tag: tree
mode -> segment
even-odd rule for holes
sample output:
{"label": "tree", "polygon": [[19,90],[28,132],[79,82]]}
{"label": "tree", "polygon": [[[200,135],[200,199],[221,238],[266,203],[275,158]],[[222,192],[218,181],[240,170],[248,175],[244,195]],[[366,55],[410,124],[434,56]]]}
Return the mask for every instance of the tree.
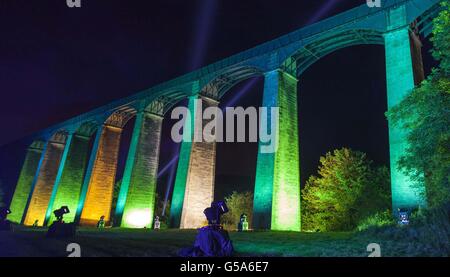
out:
{"label": "tree", "polygon": [[167,199],[167,201],[165,204],[165,208],[164,206],[165,198],[162,197],[157,193],[155,197],[156,199],[155,216],[159,216],[162,221],[162,217],[163,211],[164,209],[164,218],[168,219],[170,214],[170,209],[171,203],[170,199]]}
{"label": "tree", "polygon": [[450,31],[450,2],[447,0],[442,2],[443,10],[433,22],[433,36],[431,40],[433,44],[432,55],[440,63],[425,80],[398,104],[390,109],[387,113],[388,119],[394,124],[408,131],[407,139],[408,145],[404,155],[400,159],[398,164],[393,166],[397,166],[410,176],[416,185],[425,184],[425,190],[420,190],[427,199],[429,207],[439,207],[449,202],[450,196],[450,187],[449,183],[450,175]]}
{"label": "tree", "polygon": [[388,209],[390,205],[390,189],[389,174],[386,167],[375,168],[364,153],[345,148],[333,151],[333,153],[329,152],[324,156],[320,158],[320,163],[318,171],[318,176],[310,176],[302,193],[302,221],[303,229],[307,231],[326,231],[349,230],[354,229],[359,221],[363,218],[371,214]]}
{"label": "tree", "polygon": [[225,214],[222,218],[222,222],[226,229],[236,229],[238,223],[240,219],[241,214],[245,213],[247,215],[247,219],[249,223],[249,228],[251,228],[251,223],[253,212],[253,193],[249,192],[239,192],[233,191],[231,195],[225,197],[225,201],[229,209],[229,212]]}
{"label": "tree", "polygon": [[119,219],[115,218],[115,214],[118,198],[122,181],[122,179],[116,181],[113,188],[113,195],[111,209],[111,214],[114,221],[118,220]]}

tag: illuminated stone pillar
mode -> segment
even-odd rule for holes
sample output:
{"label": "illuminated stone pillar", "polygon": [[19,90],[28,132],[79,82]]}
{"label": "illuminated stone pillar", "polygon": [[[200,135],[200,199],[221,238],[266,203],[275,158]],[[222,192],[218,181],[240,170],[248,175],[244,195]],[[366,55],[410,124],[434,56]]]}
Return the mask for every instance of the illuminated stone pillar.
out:
{"label": "illuminated stone pillar", "polygon": [[12,200],[10,205],[10,209],[12,213],[8,215],[8,219],[13,222],[21,224],[23,218],[28,200],[31,194],[34,180],[38,171],[38,169],[45,143],[41,141],[36,141],[28,148],[24,162],[19,177]]}
{"label": "illuminated stone pillar", "polygon": [[[181,143],[176,175],[175,180],[171,203],[170,210],[170,214],[169,223],[170,227],[176,228],[180,227],[181,216],[183,208],[184,197],[186,188],[186,183],[190,161],[190,158],[192,146],[192,142],[183,140]],[[191,115],[195,113],[195,97],[189,98],[188,108]],[[193,116],[191,122],[190,121],[191,130],[193,129],[194,123]]]}
{"label": "illuminated stone pillar", "polygon": [[162,122],[163,118],[158,115],[146,112],[139,112],[136,118],[133,134],[121,186],[116,209],[116,219],[121,219],[120,227],[139,228],[147,227],[151,228],[153,223],[156,195],[157,175]]}
{"label": "illuminated stone pillar", "polygon": [[53,211],[63,206],[68,206],[70,213],[63,216],[66,223],[74,222],[75,217],[79,201],[89,153],[89,143],[90,137],[75,133],[72,138],[71,143],[67,150],[67,156],[64,163],[62,162],[60,166],[61,173],[55,184],[55,196],[52,204],[47,211],[48,225],[50,225],[56,219],[53,213]]}
{"label": "illuminated stone pillar", "polygon": [[[402,102],[405,96],[409,94],[414,87],[415,82],[413,61],[413,57],[412,53],[417,53],[414,46],[410,44],[411,40],[409,31],[409,27],[406,21],[406,11],[404,6],[400,6],[390,11],[388,31],[384,36],[385,41],[387,86],[388,109]],[[408,145],[406,139],[407,135],[407,131],[390,123],[389,124],[390,165],[391,171],[391,185],[393,210],[395,214],[399,208],[414,208],[425,205],[425,199],[421,193],[424,188],[415,189],[412,180],[401,171],[398,167],[398,162],[401,156],[403,156]],[[416,61],[421,63],[420,57],[416,56]],[[415,77],[417,82],[420,77]],[[420,66],[415,67],[420,69]]]}
{"label": "illuminated stone pillar", "polygon": [[48,141],[38,174],[34,186],[32,195],[28,207],[24,221],[24,225],[32,226],[38,219],[37,226],[43,226],[44,224],[45,218],[48,207],[51,200],[53,189],[57,176],[60,164],[64,151],[66,142],[69,142],[68,135],[64,133],[57,133]]}
{"label": "illuminated stone pillar", "polygon": [[[213,200],[214,192],[215,167],[216,147],[215,142],[182,142],[171,206],[170,222],[172,227],[189,228],[197,228],[206,224],[206,220],[203,212],[205,208],[209,207]],[[195,107],[196,99],[194,96],[189,99],[189,110],[191,111],[192,119],[193,133],[200,133],[203,127],[200,129],[200,125],[195,122],[200,122],[204,126],[210,121],[202,119],[202,113]],[[205,97],[200,97],[202,104],[202,111],[208,107],[217,106],[219,102]]]}
{"label": "illuminated stone pillar", "polygon": [[80,224],[83,225],[95,226],[101,216],[105,216],[105,223],[110,224],[113,194],[118,158],[122,128],[106,124],[102,126],[100,138],[99,137],[98,146],[91,151],[96,151],[95,155],[95,159],[90,170],[89,182],[81,214]]}
{"label": "illuminated stone pillar", "polygon": [[254,196],[253,221],[253,228],[262,229],[300,231],[300,178],[298,132],[297,107],[297,79],[289,74],[280,70],[275,70],[265,74],[265,81],[263,99],[263,107],[269,107],[267,120],[260,118],[261,124],[266,124],[269,133],[276,132],[277,127],[273,130],[271,124],[271,116],[270,107],[279,107],[279,122],[274,121],[278,124],[279,132],[277,136],[278,142],[278,147],[274,153],[262,153],[261,147],[267,145],[263,142],[259,142]]}

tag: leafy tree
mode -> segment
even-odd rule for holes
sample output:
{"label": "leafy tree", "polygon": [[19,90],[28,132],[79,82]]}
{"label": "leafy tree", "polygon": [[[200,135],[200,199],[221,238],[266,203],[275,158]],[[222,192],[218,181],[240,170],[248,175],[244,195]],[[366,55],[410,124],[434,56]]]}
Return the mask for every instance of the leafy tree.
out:
{"label": "leafy tree", "polygon": [[155,212],[155,216],[159,216],[161,220],[161,218],[163,213],[163,208],[164,210],[164,216],[166,218],[168,218],[170,214],[170,210],[171,202],[169,198],[166,203],[165,210],[164,207],[165,198],[159,196],[161,195],[157,194],[156,195],[156,203]]}
{"label": "leafy tree", "polygon": [[253,212],[253,193],[249,192],[239,192],[233,191],[232,194],[224,198],[229,209],[229,212],[225,214],[222,218],[222,222],[226,229],[236,229],[238,223],[240,219],[241,214],[245,213],[247,215],[247,219],[249,223],[249,228],[251,228],[251,223]]}
{"label": "leafy tree", "polygon": [[450,196],[449,174],[450,170],[450,31],[450,2],[447,0],[442,2],[443,10],[433,22],[433,36],[431,40],[433,44],[432,54],[440,63],[425,80],[396,106],[390,109],[387,114],[388,119],[394,124],[408,130],[408,147],[396,166],[403,170],[416,184],[425,184],[425,190],[421,193],[425,193],[430,207],[438,207],[449,202]]}
{"label": "leafy tree", "polygon": [[111,214],[114,221],[118,220],[115,217],[115,212],[117,203],[120,190],[121,182],[122,184],[122,179],[119,180],[114,183],[113,194],[111,209]]}
{"label": "leafy tree", "polygon": [[375,168],[364,153],[346,148],[342,148],[333,152],[328,152],[325,156],[320,158],[320,163],[318,171],[318,176],[310,176],[302,193],[302,221],[303,229],[307,231],[326,231],[349,230],[354,229],[359,221],[369,215],[377,212],[386,210],[390,205],[389,173],[386,167]]}

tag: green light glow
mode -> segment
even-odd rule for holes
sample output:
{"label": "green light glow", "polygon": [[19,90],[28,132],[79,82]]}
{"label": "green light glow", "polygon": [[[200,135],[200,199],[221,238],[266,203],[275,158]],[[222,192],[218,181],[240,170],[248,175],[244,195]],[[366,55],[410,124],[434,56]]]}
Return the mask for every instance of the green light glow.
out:
{"label": "green light glow", "polygon": [[47,208],[44,221],[44,227],[48,222],[49,220],[53,210],[53,206],[55,199],[56,193],[58,189],[65,166],[70,148],[72,143],[73,134],[68,134],[66,141],[66,142],[59,166],[53,188]]}
{"label": "green light glow", "polygon": [[[258,229],[269,229],[271,222],[272,204],[274,167],[275,153],[261,153],[260,149],[262,142],[260,142],[258,148],[257,162],[255,184],[253,211],[253,228]],[[274,71],[266,74],[265,78],[263,98],[262,106],[267,107],[273,107],[277,106],[278,76],[278,72]],[[263,118],[260,119],[261,123],[259,124],[266,124],[267,126],[268,133],[272,133],[271,124],[271,114],[270,112],[266,115],[268,116],[267,121]]]}
{"label": "green light glow", "polygon": [[[130,149],[126,168],[131,167],[125,172],[131,176],[122,179],[122,186],[128,186],[125,193],[126,197],[125,204],[123,208],[123,219],[120,226],[124,227],[139,228],[146,227],[151,229],[153,221],[156,197],[156,192],[159,151],[162,122],[162,117],[153,114],[143,113],[138,115]],[[120,213],[121,207],[117,207]]]}
{"label": "green light glow", "polygon": [[145,228],[143,227],[151,228],[153,216],[153,209],[130,209],[124,214],[123,225],[122,227],[137,228]]}
{"label": "green light glow", "polygon": [[71,213],[64,215],[64,222],[74,222],[80,196],[89,150],[89,138],[76,135],[74,135],[72,139],[65,164],[62,165],[63,169],[53,203],[48,207],[52,207],[47,212],[47,216],[49,217],[48,226],[56,219],[53,213],[53,211],[63,206],[68,206]]}
{"label": "green light glow", "polygon": [[[297,97],[297,79],[284,72],[276,70],[266,74],[263,101],[263,106],[268,107],[279,107],[279,122],[278,149],[274,154],[258,152],[257,167],[254,198],[254,228],[269,228],[273,230],[279,230],[300,231],[300,174],[298,150]],[[270,116],[268,121],[270,124]]]}
{"label": "green light glow", "polygon": [[144,117],[143,112],[137,114],[129,149],[126,164],[118,197],[115,214],[116,218],[120,222],[125,208],[126,198],[127,200],[128,190],[130,185],[132,172],[135,165],[136,153],[138,142],[142,127],[143,117]]}
{"label": "green light glow", "polygon": [[28,199],[32,191],[32,187],[41,158],[44,146],[44,142],[35,142],[28,150],[20,173],[16,188],[10,205],[10,209],[12,213],[8,215],[8,219],[13,222],[17,223],[21,223],[24,214]]}
{"label": "green light glow", "polygon": [[[388,108],[395,106],[414,88],[414,77],[408,25],[406,23],[406,13],[404,5],[391,11],[389,29],[392,30],[385,35],[386,63]],[[395,212],[399,208],[413,208],[425,205],[425,201],[420,195],[418,190],[414,189],[414,185],[410,178],[398,169],[397,163],[407,147],[406,137],[408,132],[396,126],[389,124],[390,165],[391,169],[391,182],[393,211]]]}

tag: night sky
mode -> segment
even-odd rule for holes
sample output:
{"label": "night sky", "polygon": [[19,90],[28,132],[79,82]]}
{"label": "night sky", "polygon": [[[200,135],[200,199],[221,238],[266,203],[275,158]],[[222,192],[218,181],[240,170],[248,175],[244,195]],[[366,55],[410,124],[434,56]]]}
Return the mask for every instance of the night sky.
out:
{"label": "night sky", "polygon": [[[64,0],[0,0],[0,89],[2,129],[0,137],[0,145],[17,140],[34,132],[120,98],[130,95],[295,30],[301,27],[365,3],[365,0],[297,0],[293,1],[235,0],[154,0],[150,1],[82,0],[82,9],[67,8]],[[316,172],[319,157],[328,151],[345,146],[368,153],[369,158],[380,164],[388,164],[388,143],[387,122],[384,115],[386,108],[386,93],[384,51],[383,46],[356,46],[338,51],[322,59],[307,70],[299,79],[299,113],[301,180],[302,187],[308,177]],[[252,190],[255,172],[257,148],[256,143],[220,143],[217,148],[216,189],[219,197],[233,189]],[[0,175],[10,195],[17,179],[24,152],[8,146],[1,153]],[[222,102],[222,106],[245,87],[247,92],[233,104],[239,106],[260,106],[263,86],[262,77],[243,81],[227,93]],[[160,164],[161,169],[176,153],[177,148],[170,140],[170,120],[164,119]],[[133,121],[125,127],[118,172],[120,179]],[[427,72],[433,63],[428,53],[429,43],[425,41],[424,61]],[[158,192],[164,193],[170,170],[159,179]]]}

